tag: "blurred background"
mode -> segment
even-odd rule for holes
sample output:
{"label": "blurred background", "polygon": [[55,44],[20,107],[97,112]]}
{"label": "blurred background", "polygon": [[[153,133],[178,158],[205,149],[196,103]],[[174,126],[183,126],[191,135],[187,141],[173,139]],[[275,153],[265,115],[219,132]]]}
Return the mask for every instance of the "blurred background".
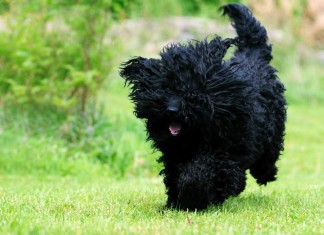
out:
{"label": "blurred background", "polygon": [[[84,175],[88,177],[101,175],[119,178],[156,176],[162,167],[155,161],[159,153],[152,150],[147,142],[143,123],[134,117],[131,103],[128,99],[128,91],[118,73],[120,64],[133,56],[156,57],[163,46],[175,41],[182,42],[193,39],[211,38],[215,33],[225,37],[236,36],[227,19],[222,17],[218,9],[221,5],[233,1],[217,0],[167,0],[161,1],[139,0],[0,0],[0,174],[72,175]],[[278,70],[279,77],[284,83],[287,89],[286,95],[289,103],[286,142],[286,149],[280,163],[284,177],[293,177],[301,173],[313,177],[322,177],[324,126],[324,1],[314,0],[245,0],[240,2],[248,5],[260,21],[266,26],[274,51],[274,59],[272,63]]]}

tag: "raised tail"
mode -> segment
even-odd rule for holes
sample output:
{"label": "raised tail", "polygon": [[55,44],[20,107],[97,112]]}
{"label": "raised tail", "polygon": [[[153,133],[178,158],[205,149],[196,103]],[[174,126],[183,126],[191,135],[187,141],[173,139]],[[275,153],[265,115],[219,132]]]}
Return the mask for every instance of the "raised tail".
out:
{"label": "raised tail", "polygon": [[235,29],[238,35],[237,40],[238,51],[242,51],[246,48],[250,49],[257,49],[261,52],[261,56],[269,62],[272,58],[271,54],[272,48],[270,44],[268,44],[268,38],[266,29],[262,26],[260,22],[255,18],[250,10],[245,6],[241,4],[237,3],[232,3],[234,4],[229,4],[225,5],[220,8],[223,12],[223,15],[228,15],[232,23],[232,25]]}

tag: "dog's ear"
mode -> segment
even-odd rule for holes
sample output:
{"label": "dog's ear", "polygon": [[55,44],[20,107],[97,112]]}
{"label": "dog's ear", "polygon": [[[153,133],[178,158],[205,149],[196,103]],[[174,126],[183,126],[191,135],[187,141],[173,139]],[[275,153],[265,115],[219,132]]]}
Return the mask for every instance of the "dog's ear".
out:
{"label": "dog's ear", "polygon": [[122,64],[120,74],[125,80],[126,85],[132,85],[133,90],[134,89],[143,89],[148,88],[152,86],[156,83],[156,80],[160,79],[161,74],[160,71],[160,63],[158,59],[148,59],[141,57],[136,57]]}
{"label": "dog's ear", "polygon": [[147,59],[140,57],[136,57],[134,58],[121,64],[121,67],[120,76],[124,78],[127,85],[132,84],[137,80],[141,79],[142,76],[141,76],[143,68],[144,68],[144,64]]}
{"label": "dog's ear", "polygon": [[208,48],[209,52],[208,51],[209,58],[212,62],[214,64],[221,64],[225,55],[230,47],[234,44],[235,46],[236,40],[237,39],[230,39],[230,38],[222,40],[220,37],[217,36],[209,42]]}

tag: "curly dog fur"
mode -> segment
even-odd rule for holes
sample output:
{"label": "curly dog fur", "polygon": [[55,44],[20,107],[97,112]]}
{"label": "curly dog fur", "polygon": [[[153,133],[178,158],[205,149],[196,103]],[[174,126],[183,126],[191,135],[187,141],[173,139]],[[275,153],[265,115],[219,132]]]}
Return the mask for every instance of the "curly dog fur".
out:
{"label": "curly dog fur", "polygon": [[[163,49],[158,60],[135,57],[122,65],[120,74],[131,88],[130,98],[135,104],[135,113],[137,117],[145,120],[148,138],[162,154],[159,160],[165,166],[161,173],[163,175],[168,197],[167,206],[183,209],[204,209],[210,204],[222,204],[228,197],[238,195],[245,189],[247,169],[261,186],[276,179],[277,169],[275,164],[283,148],[286,114],[286,101],[283,95],[285,88],[276,75],[276,71],[269,63],[272,58],[272,48],[268,41],[266,29],[253,16],[248,8],[240,4],[229,4],[222,7],[223,14],[229,16],[238,36],[233,39],[222,39],[216,35],[212,40],[192,41],[185,44],[171,44]],[[233,57],[227,60],[223,58],[230,46],[237,46]]]}

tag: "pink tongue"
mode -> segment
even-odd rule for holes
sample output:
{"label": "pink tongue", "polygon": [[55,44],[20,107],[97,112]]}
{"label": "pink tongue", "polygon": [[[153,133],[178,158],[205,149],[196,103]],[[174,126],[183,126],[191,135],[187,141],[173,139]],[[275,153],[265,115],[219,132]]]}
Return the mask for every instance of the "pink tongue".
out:
{"label": "pink tongue", "polygon": [[174,136],[175,136],[179,135],[181,128],[181,124],[177,122],[172,122],[169,127],[170,133]]}

